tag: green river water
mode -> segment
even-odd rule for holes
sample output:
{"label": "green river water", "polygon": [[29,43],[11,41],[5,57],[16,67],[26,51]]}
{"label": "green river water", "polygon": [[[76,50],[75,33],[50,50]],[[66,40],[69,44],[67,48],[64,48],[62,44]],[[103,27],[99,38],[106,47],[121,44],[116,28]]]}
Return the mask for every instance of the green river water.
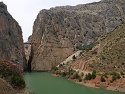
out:
{"label": "green river water", "polygon": [[100,89],[92,88],[91,88],[77,84],[67,80],[66,78],[60,77],[55,77],[50,75],[50,73],[44,72],[32,72],[30,73],[25,73],[24,78],[26,82],[26,84],[29,90],[33,92],[33,94],[125,94],[125,93],[117,92],[109,91]]}

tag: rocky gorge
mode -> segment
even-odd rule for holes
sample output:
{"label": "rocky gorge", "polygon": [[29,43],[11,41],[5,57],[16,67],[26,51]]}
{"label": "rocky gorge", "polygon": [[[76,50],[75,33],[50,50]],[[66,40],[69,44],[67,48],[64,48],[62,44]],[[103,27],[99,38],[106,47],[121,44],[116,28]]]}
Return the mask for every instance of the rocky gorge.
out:
{"label": "rocky gorge", "polygon": [[31,69],[36,71],[41,70],[50,70],[53,66],[57,65],[64,60],[69,56],[78,50],[78,49],[75,48],[77,47],[89,44],[93,42],[98,39],[101,35],[108,33],[112,31],[119,25],[125,22],[125,4],[124,0],[101,0],[103,1],[87,4],[83,4],[75,6],[65,6],[52,8],[48,10],[45,9],[40,11],[34,23],[33,30],[33,32],[31,36],[31,52],[32,56],[31,65]]}
{"label": "rocky gorge", "polygon": [[[0,61],[4,61],[2,63],[7,63],[7,61],[16,67],[17,65],[24,71],[26,70],[31,71],[49,71],[53,68],[56,75],[62,75],[68,78],[76,79],[72,81],[79,81],[86,82],[83,84],[88,86],[95,85],[92,87],[100,87],[103,85],[105,89],[114,90],[111,87],[118,83],[118,89],[116,85],[115,91],[120,91],[124,92],[125,74],[124,50],[125,24],[125,0],[102,0],[99,2],[95,2],[88,4],[83,4],[75,6],[60,6],[46,10],[46,9],[41,10],[37,16],[34,22],[33,31],[31,36],[29,38],[27,43],[23,43],[22,32],[21,28],[16,20],[11,16],[7,10],[7,6],[2,2],[0,2]],[[83,72],[82,77],[85,77],[87,73],[92,73],[95,69],[97,73],[96,77],[89,81],[84,81],[84,79],[79,78]],[[109,74],[104,78],[107,82],[104,83],[96,80],[103,78],[106,72]],[[2,84],[8,86],[4,80],[0,79]],[[11,86],[6,89],[12,89],[12,92],[15,92]],[[112,81],[113,76],[119,78]],[[74,75],[80,79],[73,78]],[[2,67],[0,67],[0,70],[2,70]],[[90,85],[86,84],[90,82]],[[1,74],[0,75],[2,78]]]}

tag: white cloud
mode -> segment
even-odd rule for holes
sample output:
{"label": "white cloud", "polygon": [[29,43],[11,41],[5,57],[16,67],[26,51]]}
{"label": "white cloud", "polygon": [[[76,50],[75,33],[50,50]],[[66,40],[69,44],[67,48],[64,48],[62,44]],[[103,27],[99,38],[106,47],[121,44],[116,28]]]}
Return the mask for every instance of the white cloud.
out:
{"label": "white cloud", "polygon": [[101,1],[99,0],[1,0],[7,5],[8,9],[8,10],[12,16],[16,19],[22,28],[23,32],[24,41],[27,41],[28,36],[32,34],[32,29],[33,23],[36,18],[36,17],[40,10],[45,9],[49,9],[49,8],[57,6],[71,5],[75,6],[73,5],[88,3],[96,1]]}

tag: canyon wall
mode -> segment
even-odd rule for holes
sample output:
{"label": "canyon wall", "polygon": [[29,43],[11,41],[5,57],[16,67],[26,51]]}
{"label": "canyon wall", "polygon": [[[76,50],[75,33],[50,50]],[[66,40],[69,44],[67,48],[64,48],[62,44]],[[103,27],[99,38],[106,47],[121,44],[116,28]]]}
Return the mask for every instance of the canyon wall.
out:
{"label": "canyon wall", "polygon": [[7,6],[2,2],[0,2],[0,59],[3,59],[15,62],[16,63],[22,68],[26,68],[26,61],[24,51],[23,43],[22,32],[21,28],[15,19],[11,16],[7,10]]}
{"label": "canyon wall", "polygon": [[76,47],[94,42],[98,37],[104,34],[108,33],[112,31],[119,25],[125,22],[125,4],[124,0],[101,0],[103,1],[87,4],[83,4],[75,6],[65,6],[52,8],[48,10],[45,9],[40,11],[34,23],[33,29],[33,33],[31,37],[31,46],[32,60],[31,64],[32,66],[32,70],[50,70],[52,66],[54,66],[58,64],[64,60],[70,55],[74,53],[77,50]]}

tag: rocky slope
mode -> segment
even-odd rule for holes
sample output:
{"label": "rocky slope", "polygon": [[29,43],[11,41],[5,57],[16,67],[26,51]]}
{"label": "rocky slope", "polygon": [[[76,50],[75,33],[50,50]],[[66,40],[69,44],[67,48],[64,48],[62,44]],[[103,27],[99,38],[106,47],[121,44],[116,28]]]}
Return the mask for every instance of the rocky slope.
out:
{"label": "rocky slope", "polygon": [[24,68],[25,66],[26,68],[25,61],[25,57],[23,45],[22,31],[21,28],[12,16],[9,14],[7,10],[7,6],[2,2],[0,2],[0,58],[3,59],[12,61],[20,65],[20,67]]}
{"label": "rocky slope", "polygon": [[98,44],[99,42],[98,47],[99,47],[97,51],[97,54],[94,60],[93,61],[93,69],[96,69],[102,71],[118,71],[116,72],[120,71],[119,72],[121,71],[125,71],[125,47],[124,49],[125,45],[125,24],[118,26],[114,31],[106,35],[101,37],[100,39],[99,37]]}
{"label": "rocky slope", "polygon": [[10,85],[4,80],[0,78],[0,94],[16,94],[16,92],[12,87],[11,85]]}
{"label": "rocky slope", "polygon": [[32,48],[32,70],[50,70],[52,66],[56,65],[63,61],[65,59],[70,55],[76,51],[75,47],[79,46],[93,42],[101,35],[109,32],[113,30],[119,25],[125,22],[124,17],[125,19],[125,1],[123,0],[102,0],[102,1],[89,4],[83,4],[75,6],[68,6],[52,8],[48,10],[42,10],[38,15],[34,23],[33,29],[33,33],[31,38]]}
{"label": "rocky slope", "polygon": [[71,61],[73,62],[69,65],[74,69],[84,71],[82,70],[86,71],[90,71],[95,70],[99,72],[110,72],[114,71],[116,72],[125,71],[125,47],[124,49],[125,43],[125,24],[121,24],[123,25],[118,26],[116,29],[109,33],[100,37],[99,38],[95,43],[97,45],[90,50],[83,50],[82,54],[74,61]]}
{"label": "rocky slope", "polygon": [[[117,27],[113,31],[98,38],[98,40],[93,44],[97,44],[91,49],[88,49],[88,48],[78,51],[80,52],[74,59],[70,59],[70,61],[67,61],[67,59],[58,65],[57,67],[53,68],[52,73],[56,74],[57,75],[61,75],[66,77],[69,79],[70,79],[75,82],[86,86],[93,87],[101,88],[115,91],[124,92],[125,92],[125,52],[125,24],[122,24]],[[93,70],[97,71],[94,73],[96,74],[95,78],[90,79],[90,77],[94,77],[89,73],[92,73],[92,75],[94,71]],[[76,77],[75,73],[78,73],[77,78]],[[90,74],[88,77],[86,76],[89,74]],[[72,58],[74,57],[72,54]],[[76,71],[72,71],[72,69],[74,70]],[[79,78],[78,76],[79,74]]]}
{"label": "rocky slope", "polygon": [[0,94],[32,94],[27,88],[21,89],[23,90],[18,89],[14,89],[8,82],[5,82],[7,81],[1,78],[0,79]]}

